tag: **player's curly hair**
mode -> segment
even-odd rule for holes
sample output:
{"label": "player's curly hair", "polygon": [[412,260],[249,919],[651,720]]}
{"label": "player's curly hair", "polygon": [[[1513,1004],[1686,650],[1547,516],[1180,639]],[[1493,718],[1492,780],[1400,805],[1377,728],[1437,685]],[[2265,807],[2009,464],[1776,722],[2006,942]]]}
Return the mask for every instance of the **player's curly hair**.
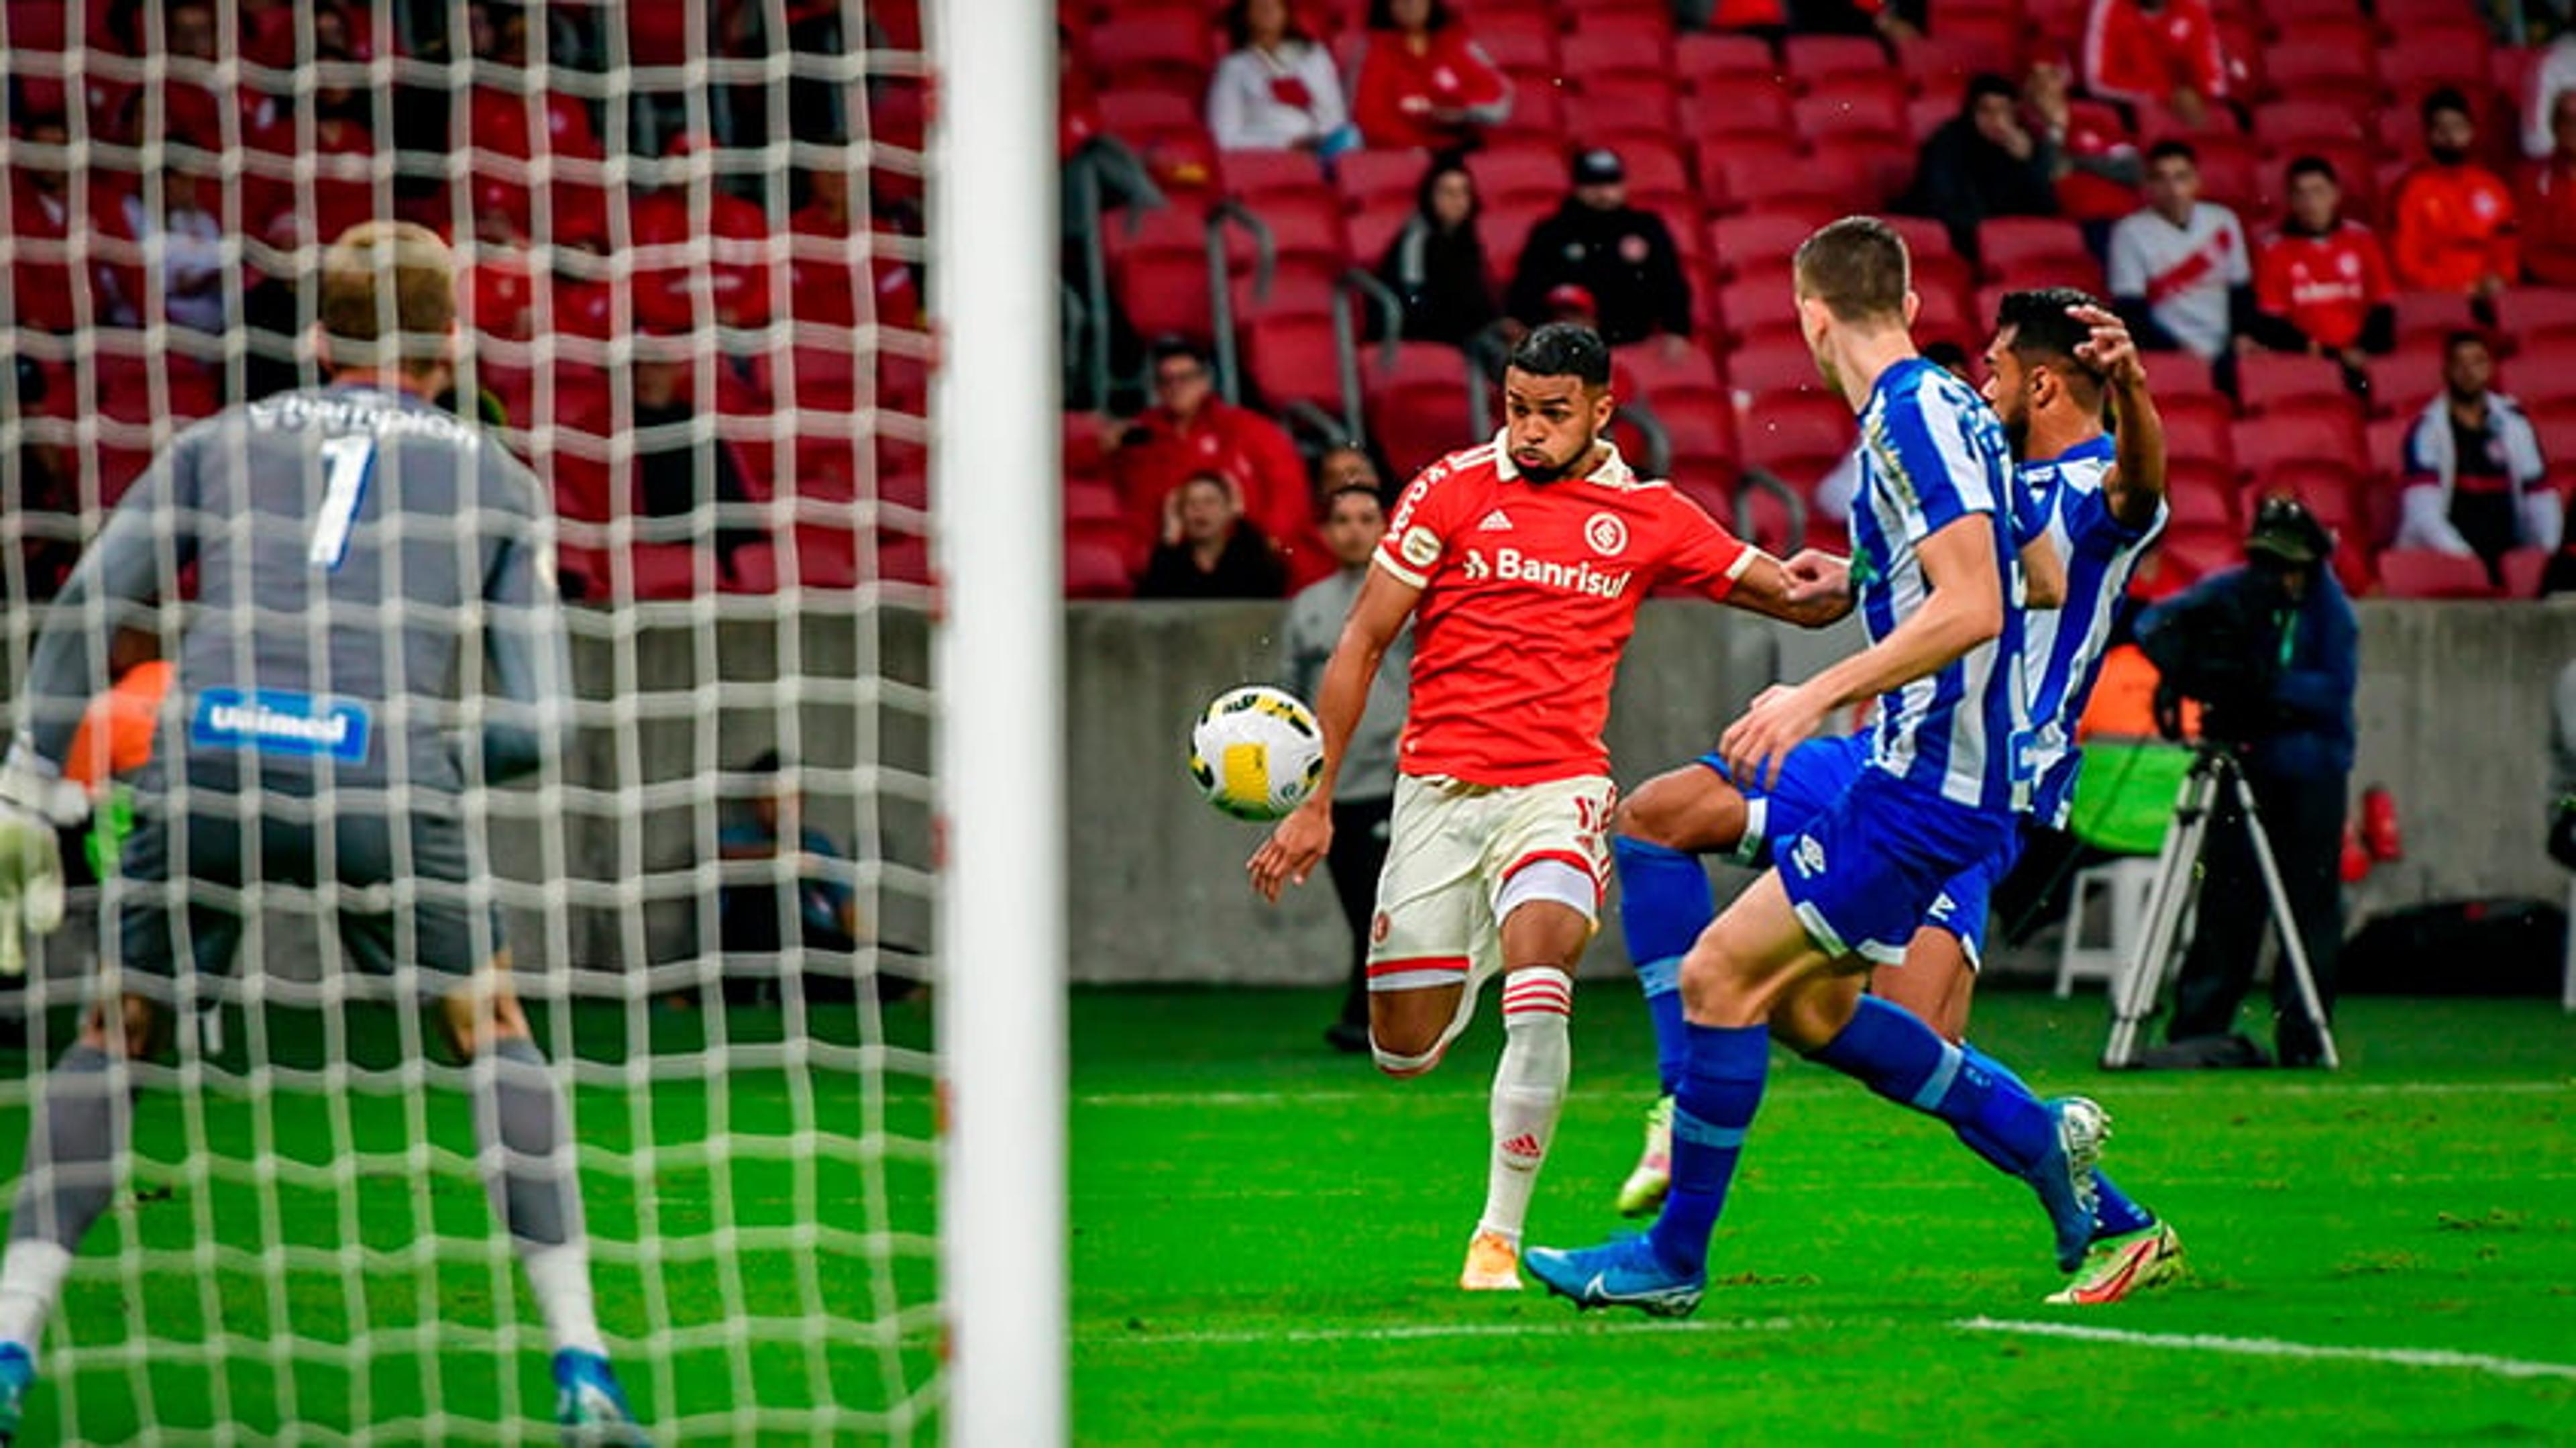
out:
{"label": "player's curly hair", "polygon": [[1513,348],[1506,366],[1534,377],[1574,377],[1589,388],[1606,388],[1611,378],[1611,359],[1608,347],[1598,332],[1578,323],[1552,322],[1532,330]]}

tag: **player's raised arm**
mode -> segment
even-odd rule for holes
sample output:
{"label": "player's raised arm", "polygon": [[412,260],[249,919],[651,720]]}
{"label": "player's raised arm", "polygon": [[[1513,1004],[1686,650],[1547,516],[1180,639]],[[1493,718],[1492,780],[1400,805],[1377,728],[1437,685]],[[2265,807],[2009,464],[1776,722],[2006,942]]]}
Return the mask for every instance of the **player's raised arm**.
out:
{"label": "player's raised arm", "polygon": [[[1346,747],[1361,718],[1372,685],[1386,653],[1410,617],[1423,589],[1401,578],[1381,561],[1370,569],[1323,672],[1314,705],[1323,740],[1323,770],[1312,793],[1300,807],[1278,823],[1247,865],[1252,885],[1265,899],[1275,901],[1286,884],[1303,884],[1330,848],[1332,832],[1330,805]],[[1399,522],[1411,512],[1409,508],[1399,511]],[[1395,546],[1396,533],[1390,531],[1390,546]]]}
{"label": "player's raised arm", "polygon": [[1776,764],[1837,710],[1936,672],[2001,633],[2006,618],[1991,517],[1974,511],[1955,518],[1925,538],[1916,548],[1929,590],[1921,606],[1877,643],[1796,686],[1767,692],[1722,736],[1720,752],[1741,777],[1776,783]]}
{"label": "player's raised arm", "polygon": [[2104,490],[2114,518],[2125,527],[2141,531],[2152,524],[2167,489],[2166,440],[2159,412],[2151,396],[2143,362],[2125,324],[2114,314],[2098,307],[2071,307],[2068,314],[2092,328],[2092,336],[2076,348],[2078,359],[2102,374],[2117,421],[2115,462],[2104,480]]}

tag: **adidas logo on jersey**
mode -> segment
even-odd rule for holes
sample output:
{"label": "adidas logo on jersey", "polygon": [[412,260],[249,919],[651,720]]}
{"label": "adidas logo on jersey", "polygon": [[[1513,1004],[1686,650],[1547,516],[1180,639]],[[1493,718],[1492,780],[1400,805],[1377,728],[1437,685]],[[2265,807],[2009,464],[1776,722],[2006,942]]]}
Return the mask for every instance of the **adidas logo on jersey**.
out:
{"label": "adidas logo on jersey", "polygon": [[1544,1147],[1532,1133],[1523,1133],[1503,1142],[1500,1149],[1508,1158],[1535,1163],[1544,1153]]}
{"label": "adidas logo on jersey", "polygon": [[1507,513],[1497,507],[1487,514],[1478,527],[1480,532],[1509,531],[1513,529],[1513,525]]}

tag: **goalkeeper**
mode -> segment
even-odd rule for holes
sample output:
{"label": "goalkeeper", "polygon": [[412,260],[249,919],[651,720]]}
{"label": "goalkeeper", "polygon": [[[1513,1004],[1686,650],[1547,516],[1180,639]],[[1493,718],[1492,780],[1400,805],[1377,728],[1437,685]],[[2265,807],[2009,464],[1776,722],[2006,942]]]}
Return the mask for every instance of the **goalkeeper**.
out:
{"label": "goalkeeper", "polygon": [[0,965],[17,955],[19,925],[49,930],[62,916],[54,827],[77,820],[80,795],[58,777],[110,627],[176,600],[180,570],[195,568],[198,594],[179,644],[158,750],[136,779],[136,823],[118,866],[124,885],[104,950],[107,986],[39,1091],[0,1272],[0,1443],[13,1436],[34,1372],[34,1354],[80,1240],[110,1203],[128,1128],[120,1058],[142,1057],[173,1007],[193,995],[181,973],[229,971],[254,883],[334,884],[343,954],[360,969],[415,988],[472,1077],[477,1137],[491,1192],[546,1322],[566,1443],[640,1443],[596,1326],[567,1104],[526,1026],[461,800],[467,788],[532,772],[568,725],[568,652],[554,584],[550,503],[540,482],[493,441],[427,402],[448,386],[456,343],[453,257],[433,232],[409,223],[363,223],[323,256],[318,305],[320,358],[332,384],[236,407],[184,432],[120,503],[68,582],[31,655],[18,732],[0,778]]}

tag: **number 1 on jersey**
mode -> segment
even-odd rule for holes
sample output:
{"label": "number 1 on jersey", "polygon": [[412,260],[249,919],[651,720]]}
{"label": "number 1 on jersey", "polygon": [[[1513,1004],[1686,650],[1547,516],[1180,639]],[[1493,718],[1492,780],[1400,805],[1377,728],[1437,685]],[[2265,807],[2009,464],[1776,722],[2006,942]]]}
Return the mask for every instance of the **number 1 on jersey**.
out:
{"label": "number 1 on jersey", "polygon": [[353,435],[328,438],[319,447],[325,468],[325,488],[320,511],[310,538],[307,561],[318,567],[335,571],[345,557],[356,511],[361,501],[375,446],[372,436]]}

